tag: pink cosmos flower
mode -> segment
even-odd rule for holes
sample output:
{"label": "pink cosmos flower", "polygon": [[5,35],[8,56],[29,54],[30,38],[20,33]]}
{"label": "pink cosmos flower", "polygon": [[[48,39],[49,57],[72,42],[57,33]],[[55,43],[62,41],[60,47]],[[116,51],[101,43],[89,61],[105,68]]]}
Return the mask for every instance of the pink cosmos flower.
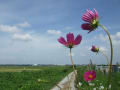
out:
{"label": "pink cosmos flower", "polygon": [[99,48],[95,48],[97,47],[93,45],[91,49],[91,51],[99,53],[97,52],[99,52]]}
{"label": "pink cosmos flower", "polygon": [[80,34],[78,35],[77,36],[74,40],[74,36],[73,33],[69,33],[66,35],[67,41],[63,38],[65,37],[61,37],[58,39],[58,43],[59,42],[69,48],[72,48],[76,45],[80,44],[81,40],[82,40],[82,36]]}
{"label": "pink cosmos flower", "polygon": [[85,20],[83,21],[88,22],[83,24],[82,23],[81,28],[84,30],[88,30],[89,32],[88,33],[92,31],[97,28],[99,23],[99,19],[98,12],[97,13],[96,9],[94,9],[94,12],[90,10],[86,10],[88,11],[84,14],[83,13],[82,20]]}
{"label": "pink cosmos flower", "polygon": [[94,71],[87,71],[89,72],[85,72],[84,75],[84,79],[86,82],[94,80],[96,77],[96,72]]}

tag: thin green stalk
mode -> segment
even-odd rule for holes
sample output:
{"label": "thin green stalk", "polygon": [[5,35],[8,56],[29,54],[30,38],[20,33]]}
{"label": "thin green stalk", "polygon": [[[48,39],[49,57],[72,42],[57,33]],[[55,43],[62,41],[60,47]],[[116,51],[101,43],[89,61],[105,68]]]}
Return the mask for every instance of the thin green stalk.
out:
{"label": "thin green stalk", "polygon": [[74,64],[72,57],[72,51],[70,47],[70,57],[72,64],[73,69],[74,71],[75,77],[77,80],[77,75],[76,70]]}
{"label": "thin green stalk", "polygon": [[110,83],[111,82],[111,78],[112,68],[113,54],[113,49],[112,40],[110,36],[110,34],[105,26],[104,26],[100,24],[98,25],[105,31],[108,36],[110,42],[111,52],[111,57],[109,70],[109,75],[108,82]]}
{"label": "thin green stalk", "polygon": [[100,51],[105,57],[107,61],[107,65],[109,65],[109,61],[108,57],[104,52],[100,50]]}
{"label": "thin green stalk", "polygon": [[74,63],[72,57],[72,50],[71,49],[73,48],[70,48],[70,57],[72,64],[73,69],[74,71],[76,82],[77,84],[78,82],[78,78],[77,80],[78,76],[77,78],[77,72],[75,68]]}
{"label": "thin green stalk", "polygon": [[72,49],[70,47],[70,57],[72,64],[73,70],[75,70],[74,61],[73,63],[72,54]]}

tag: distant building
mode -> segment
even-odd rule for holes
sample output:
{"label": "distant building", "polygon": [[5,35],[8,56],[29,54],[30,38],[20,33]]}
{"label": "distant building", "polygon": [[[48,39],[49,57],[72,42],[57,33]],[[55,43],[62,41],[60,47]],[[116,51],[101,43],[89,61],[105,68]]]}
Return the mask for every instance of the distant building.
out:
{"label": "distant building", "polygon": [[[105,70],[108,74],[109,68],[109,66],[107,65],[100,65],[96,66],[96,69],[103,71]],[[112,65],[112,72],[120,72],[120,66],[118,65]]]}
{"label": "distant building", "polygon": [[33,66],[37,66],[39,64],[33,64]]}

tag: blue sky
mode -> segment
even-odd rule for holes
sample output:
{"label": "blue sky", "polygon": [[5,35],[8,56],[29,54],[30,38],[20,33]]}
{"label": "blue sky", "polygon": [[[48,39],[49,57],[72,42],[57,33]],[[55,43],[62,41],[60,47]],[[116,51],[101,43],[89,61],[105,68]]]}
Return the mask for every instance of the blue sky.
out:
{"label": "blue sky", "polygon": [[119,24],[120,18],[119,19],[120,13],[119,11],[120,7],[120,0],[107,0],[58,0],[23,0],[0,0],[0,43],[1,41],[0,48],[0,53],[1,57],[0,58],[1,64],[32,64],[36,63],[41,64],[69,64],[71,63],[69,59],[69,49],[66,48],[58,43],[57,40],[60,36],[65,36],[69,32],[73,32],[75,35],[80,34],[83,36],[83,40],[82,40],[81,44],[73,49],[73,54],[74,62],[77,64],[85,64],[89,63],[89,60],[92,59],[94,63],[99,64],[105,64],[106,62],[104,57],[101,53],[97,55],[91,52],[90,49],[91,45],[96,45],[99,47],[110,57],[109,44],[109,42],[106,35],[101,28],[99,28],[95,31],[87,35],[87,31],[84,31],[80,28],[82,23],[85,23],[81,20],[81,16],[85,13],[86,9],[91,9],[96,8],[99,14],[100,19],[100,23],[106,26],[109,30],[112,36],[114,48],[114,63],[119,62],[119,58],[120,49],[119,51],[120,39],[120,22]]}

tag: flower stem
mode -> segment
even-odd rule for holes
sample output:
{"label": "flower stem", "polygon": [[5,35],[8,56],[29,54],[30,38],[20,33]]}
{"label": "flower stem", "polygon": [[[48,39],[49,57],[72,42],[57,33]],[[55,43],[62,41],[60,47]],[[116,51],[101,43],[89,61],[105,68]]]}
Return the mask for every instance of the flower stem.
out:
{"label": "flower stem", "polygon": [[105,57],[107,61],[107,65],[109,65],[109,61],[108,57],[104,52],[100,50],[100,51]]}
{"label": "flower stem", "polygon": [[72,57],[72,51],[70,47],[70,57],[72,64],[73,69],[74,71],[75,77],[77,80],[77,75],[76,70],[74,64]]}
{"label": "flower stem", "polygon": [[73,70],[75,70],[74,61],[73,63],[72,54],[72,49],[70,47],[70,57],[72,64]]}
{"label": "flower stem", "polygon": [[[113,49],[112,40],[110,36],[110,34],[105,26],[104,26],[100,24],[99,25],[107,34],[110,42],[111,52],[111,57],[109,69],[109,73],[108,82],[111,82],[111,78],[112,68],[113,54]],[[108,85],[109,85],[109,84],[108,83]]]}

